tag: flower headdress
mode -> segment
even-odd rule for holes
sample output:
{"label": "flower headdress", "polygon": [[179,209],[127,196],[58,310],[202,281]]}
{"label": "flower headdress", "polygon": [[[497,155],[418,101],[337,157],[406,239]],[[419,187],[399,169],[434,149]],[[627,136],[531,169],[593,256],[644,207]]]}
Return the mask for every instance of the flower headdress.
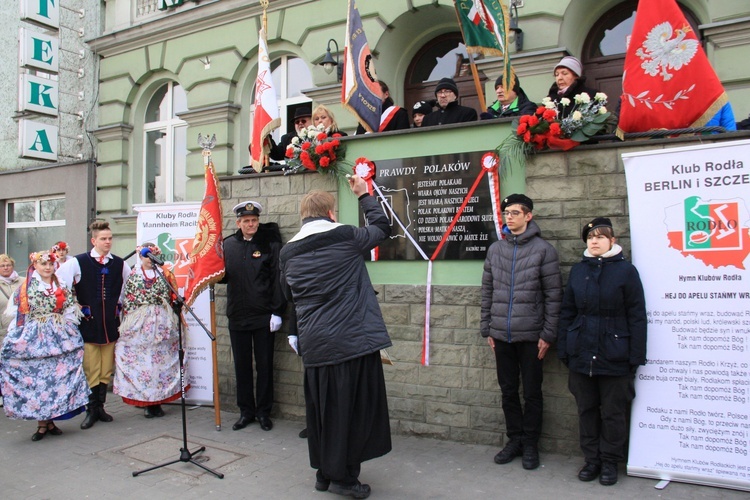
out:
{"label": "flower headdress", "polygon": [[37,262],[44,263],[50,262],[54,263],[57,259],[57,257],[54,252],[55,251],[49,250],[41,250],[43,251],[34,252],[29,255],[30,261],[32,265]]}
{"label": "flower headdress", "polygon": [[68,250],[68,246],[66,242],[62,241],[59,242],[52,246],[51,251],[55,252],[58,251],[64,250]]}

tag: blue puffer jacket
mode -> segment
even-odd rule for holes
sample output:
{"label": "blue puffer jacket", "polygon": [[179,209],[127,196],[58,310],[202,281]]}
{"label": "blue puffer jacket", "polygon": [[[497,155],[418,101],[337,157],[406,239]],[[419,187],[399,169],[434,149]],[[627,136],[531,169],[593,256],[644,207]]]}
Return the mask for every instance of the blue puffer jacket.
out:
{"label": "blue puffer jacket", "polygon": [[625,376],[636,366],[646,364],[647,319],[643,288],[637,269],[623,257],[620,246],[615,246],[614,251],[620,250],[617,254],[609,257],[586,257],[572,268],[564,295],[558,330],[558,357],[574,372],[588,375]]}

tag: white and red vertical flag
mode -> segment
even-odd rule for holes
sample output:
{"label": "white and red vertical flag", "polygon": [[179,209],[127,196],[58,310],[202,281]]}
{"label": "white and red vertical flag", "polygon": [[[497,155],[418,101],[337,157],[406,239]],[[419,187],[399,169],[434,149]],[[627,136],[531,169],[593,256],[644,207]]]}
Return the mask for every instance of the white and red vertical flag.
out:
{"label": "white and red vertical flag", "polygon": [[261,29],[259,33],[258,56],[258,70],[255,85],[255,95],[253,123],[251,141],[251,165],[257,172],[261,171],[266,162],[270,150],[269,135],[281,124],[275,90],[274,90],[265,30]]}
{"label": "white and red vertical flag", "polygon": [[728,98],[697,37],[675,0],[641,0],[638,5],[633,29],[625,59],[623,78],[623,90],[618,128],[618,135],[627,132],[640,132],[655,129],[674,129],[703,126],[724,106],[728,104]]}
{"label": "white and red vertical flag", "polygon": [[371,52],[364,32],[360,15],[353,0],[348,0],[346,39],[344,54],[344,66],[341,101],[344,107],[354,114],[359,122],[369,132],[378,131],[380,125],[382,93],[378,81]]}
{"label": "white and red vertical flag", "polygon": [[190,254],[190,267],[185,286],[185,301],[188,305],[192,304],[200,293],[208,286],[219,281],[223,278],[225,271],[222,230],[222,210],[218,184],[212,159],[209,151],[204,150],[205,192],[198,217],[195,236]]}

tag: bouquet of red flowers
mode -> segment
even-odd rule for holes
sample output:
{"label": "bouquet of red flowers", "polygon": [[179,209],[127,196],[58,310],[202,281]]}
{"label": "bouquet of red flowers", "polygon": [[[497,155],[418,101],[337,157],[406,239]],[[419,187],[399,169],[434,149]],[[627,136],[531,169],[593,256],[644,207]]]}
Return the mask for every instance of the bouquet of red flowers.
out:
{"label": "bouquet of red flowers", "polygon": [[325,174],[340,175],[338,162],[342,158],[345,149],[339,139],[342,134],[334,133],[330,137],[322,125],[318,127],[311,126],[301,130],[298,136],[293,138],[286,151],[287,167],[284,172],[289,174],[298,172],[305,169]]}
{"label": "bouquet of red flowers", "polygon": [[[567,117],[560,120],[558,116],[557,103],[546,96],[534,114],[517,117],[512,123],[513,134],[507,137],[496,150],[499,156],[504,160],[503,165],[507,163],[524,165],[526,156],[537,151],[548,149],[558,149],[566,151],[589,139],[607,127],[610,121],[611,113],[605,108],[607,96],[602,93],[597,93],[592,100],[586,92],[575,96],[573,106]],[[571,100],[562,97],[560,104],[564,107],[571,105]]]}

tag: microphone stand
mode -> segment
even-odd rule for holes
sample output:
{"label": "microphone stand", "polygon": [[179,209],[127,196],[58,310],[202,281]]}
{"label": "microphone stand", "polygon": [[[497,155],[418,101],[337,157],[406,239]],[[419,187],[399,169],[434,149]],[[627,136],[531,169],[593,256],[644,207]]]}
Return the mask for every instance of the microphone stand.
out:
{"label": "microphone stand", "polygon": [[206,449],[204,445],[193,452],[189,451],[187,440],[187,430],[184,371],[185,372],[181,314],[183,306],[188,311],[203,329],[212,341],[215,341],[215,337],[196,315],[192,308],[185,303],[183,298],[179,296],[178,292],[166,278],[164,272],[158,264],[149,256],[153,264],[153,269],[167,285],[176,297],[173,308],[177,316],[178,328],[180,384],[181,388],[181,400],[180,400],[182,424],[182,432],[183,444],[180,450],[180,455],[177,459],[141,470],[132,472],[133,478],[140,474],[171,465],[180,462],[189,462],[205,470],[220,479],[224,479],[224,474],[211,469],[198,462],[192,458]]}

